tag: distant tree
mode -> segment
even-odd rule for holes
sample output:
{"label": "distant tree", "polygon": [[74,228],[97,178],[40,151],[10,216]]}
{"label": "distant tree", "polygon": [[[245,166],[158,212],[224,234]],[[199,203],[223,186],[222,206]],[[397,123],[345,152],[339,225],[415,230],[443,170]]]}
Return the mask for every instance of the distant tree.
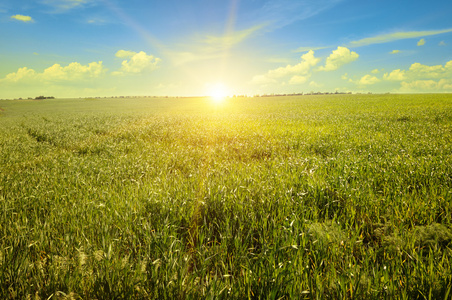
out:
{"label": "distant tree", "polygon": [[47,96],[49,97],[43,96],[39,96],[35,97],[35,100],[51,99],[55,99],[55,97],[53,96]]}

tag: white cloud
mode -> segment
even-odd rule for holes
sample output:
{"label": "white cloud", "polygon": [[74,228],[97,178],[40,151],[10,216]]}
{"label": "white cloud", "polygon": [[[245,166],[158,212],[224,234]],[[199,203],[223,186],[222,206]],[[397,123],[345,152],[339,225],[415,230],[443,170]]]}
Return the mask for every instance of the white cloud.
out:
{"label": "white cloud", "polygon": [[400,50],[393,50],[389,53],[392,54],[396,54],[400,53]]}
{"label": "white cloud", "polygon": [[46,68],[41,74],[32,69],[26,68],[28,67],[19,68],[17,72],[10,73],[0,80],[0,82],[7,83],[16,83],[20,82],[25,83],[38,83],[59,82],[64,81],[68,82],[75,81],[81,81],[101,77],[106,71],[102,64],[102,61],[89,63],[88,65],[81,65],[80,63],[74,62],[64,67],[59,64],[55,64],[48,68]]}
{"label": "white cloud", "polygon": [[377,69],[375,69],[370,72],[373,74],[378,74],[380,71]]}
{"label": "white cloud", "polygon": [[452,61],[447,62],[444,67],[441,65],[429,66],[418,63],[415,63],[410,66],[409,70],[410,74],[414,77],[425,78],[441,78],[447,75],[452,75]]}
{"label": "white cloud", "polygon": [[285,78],[290,76],[293,83],[298,82],[298,84],[303,80],[302,77],[303,77],[307,80],[310,76],[310,71],[321,59],[314,57],[314,51],[311,50],[307,53],[301,56],[301,62],[295,65],[288,65],[285,67],[281,67],[276,69],[270,70],[267,73],[260,75],[253,76],[252,83],[257,84],[263,84],[276,83],[278,79]]}
{"label": "white cloud", "polygon": [[144,51],[137,52],[121,50],[116,53],[117,57],[123,58],[127,57],[131,59],[128,60],[124,60],[121,67],[119,71],[113,72],[113,75],[123,75],[133,73],[140,73],[146,71],[151,71],[156,69],[158,64],[162,60],[151,55],[147,55]]}
{"label": "white cloud", "polygon": [[86,23],[93,25],[104,25],[108,23],[109,22],[105,19],[98,17],[91,17],[93,18],[86,19]]}
{"label": "white cloud", "polygon": [[443,30],[421,31],[397,32],[386,34],[379,35],[372,37],[364,38],[360,40],[350,42],[349,45],[351,47],[358,47],[370,45],[375,44],[386,43],[399,40],[416,38],[441,34],[445,33],[452,32],[452,28]]}
{"label": "white cloud", "polygon": [[423,46],[426,42],[424,38],[420,39],[417,43],[417,46]]}
{"label": "white cloud", "polygon": [[403,82],[401,83],[402,89],[407,90],[426,90],[436,89],[437,87],[438,82],[431,80],[416,80],[418,81],[408,82]]}
{"label": "white cloud", "polygon": [[239,44],[242,43],[256,35],[269,25],[267,21],[262,23],[242,30],[232,30],[232,28],[228,28],[227,32],[217,35],[208,35],[196,36],[192,41],[178,45],[178,50],[171,50],[165,49],[166,55],[174,65],[180,65],[196,61],[224,58],[224,57],[229,55],[229,50]]}
{"label": "white cloud", "polygon": [[16,15],[14,15],[9,18],[13,19],[27,23],[30,22],[34,22],[34,19],[33,21],[32,17],[18,14]]}
{"label": "white cloud", "polygon": [[401,81],[400,92],[448,92],[452,91],[452,60],[443,65],[436,65],[430,66],[417,63],[413,63],[408,70],[396,69],[389,73],[385,73],[383,77],[384,80],[393,81]]}
{"label": "white cloud", "polygon": [[446,46],[446,43],[444,41],[440,41],[438,45],[441,46]]}
{"label": "white cloud", "polygon": [[269,63],[280,64],[288,64],[290,62],[289,59],[280,57],[268,57],[270,58],[266,58],[265,61]]}
{"label": "white cloud", "polygon": [[306,74],[310,71],[311,67],[315,66],[320,60],[319,58],[315,58],[314,56],[314,52],[313,51],[309,51],[309,52],[301,56],[301,62],[293,66],[289,65],[272,70],[268,71],[269,76],[273,78],[278,78],[293,74]]}
{"label": "white cloud", "polygon": [[297,75],[293,76],[289,81],[289,84],[296,85],[305,83],[308,79],[308,77],[299,75]]}
{"label": "white cloud", "polygon": [[335,70],[344,65],[354,61],[360,56],[355,52],[349,50],[348,48],[339,46],[336,50],[333,50],[329,57],[326,60],[325,66],[320,67],[319,70],[322,71],[331,71]]}
{"label": "white cloud", "polygon": [[404,70],[396,69],[389,73],[385,73],[383,77],[384,80],[399,81],[413,81],[417,80],[438,79],[448,79],[452,78],[452,60],[443,65],[437,65],[431,66],[425,65],[418,63],[413,63],[408,70]]}
{"label": "white cloud", "polygon": [[385,80],[396,81],[401,81],[406,79],[405,71],[404,70],[396,69],[389,73],[385,73],[383,76],[384,81]]}
{"label": "white cloud", "polygon": [[114,55],[119,58],[124,58],[131,57],[137,54],[137,53],[133,51],[124,50],[120,50]]}
{"label": "white cloud", "polygon": [[42,0],[41,2],[44,4],[49,6],[53,8],[55,13],[62,13],[75,8],[80,7],[89,2],[89,0]]}
{"label": "white cloud", "polygon": [[329,46],[323,46],[321,47],[300,47],[293,51],[294,52],[306,52],[311,50],[313,51],[325,49],[329,48],[333,48]]}
{"label": "white cloud", "polygon": [[64,67],[58,64],[56,64],[49,68],[45,69],[41,76],[43,80],[50,81],[67,81],[80,80],[99,77],[107,71],[103,68],[102,61],[97,62],[92,62],[87,65],[82,65],[76,62],[70,63],[68,66]]}
{"label": "white cloud", "polygon": [[401,85],[400,91],[405,92],[452,92],[452,79],[440,79],[439,81],[431,80],[417,80],[409,82],[402,82]]}
{"label": "white cloud", "polygon": [[358,84],[363,85],[371,85],[376,83],[380,81],[381,80],[374,76],[368,75],[364,75],[358,82]]}
{"label": "white cloud", "polygon": [[238,31],[233,31],[227,34],[220,36],[212,36],[210,35],[205,37],[205,38],[202,42],[210,46],[223,48],[224,47],[230,47],[243,41],[248,38],[255,33],[261,30],[267,26],[267,24],[263,23],[244,30]]}
{"label": "white cloud", "polygon": [[37,73],[32,69],[26,68],[28,67],[22,67],[24,68],[19,68],[17,72],[14,72],[6,75],[5,79],[0,79],[0,82],[10,82],[15,83],[24,80],[34,79],[36,77]]}

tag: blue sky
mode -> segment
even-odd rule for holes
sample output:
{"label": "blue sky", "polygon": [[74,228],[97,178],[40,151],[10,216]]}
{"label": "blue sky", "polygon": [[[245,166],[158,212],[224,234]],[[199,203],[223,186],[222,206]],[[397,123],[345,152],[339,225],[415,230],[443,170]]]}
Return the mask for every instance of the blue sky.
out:
{"label": "blue sky", "polygon": [[0,6],[0,98],[34,97],[38,95],[52,95],[58,97],[145,95],[193,96],[211,94],[220,89],[227,94],[260,94],[320,91],[413,93],[418,92],[452,92],[452,1],[358,1],[336,0],[299,1],[235,0],[154,1],[136,0],[2,0]]}

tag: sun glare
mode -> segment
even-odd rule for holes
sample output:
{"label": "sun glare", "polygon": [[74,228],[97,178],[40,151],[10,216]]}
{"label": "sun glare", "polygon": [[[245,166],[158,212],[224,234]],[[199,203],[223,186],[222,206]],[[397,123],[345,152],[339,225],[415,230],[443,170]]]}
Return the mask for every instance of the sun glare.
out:
{"label": "sun glare", "polygon": [[229,96],[229,94],[228,90],[225,85],[221,83],[214,84],[216,85],[211,86],[208,95],[210,96],[213,101],[218,103],[223,101],[225,98]]}

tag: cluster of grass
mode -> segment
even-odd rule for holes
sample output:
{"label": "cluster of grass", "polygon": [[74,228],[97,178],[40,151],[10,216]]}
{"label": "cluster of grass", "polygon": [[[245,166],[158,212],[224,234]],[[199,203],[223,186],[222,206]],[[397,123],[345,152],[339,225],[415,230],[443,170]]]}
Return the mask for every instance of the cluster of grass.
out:
{"label": "cluster of grass", "polygon": [[330,95],[242,99],[230,99],[220,104],[210,103],[208,99],[154,99],[48,100],[40,102],[4,102],[0,118],[0,298],[107,299],[261,298],[266,299],[374,299],[389,298],[412,299],[448,299],[452,294],[452,95]]}

